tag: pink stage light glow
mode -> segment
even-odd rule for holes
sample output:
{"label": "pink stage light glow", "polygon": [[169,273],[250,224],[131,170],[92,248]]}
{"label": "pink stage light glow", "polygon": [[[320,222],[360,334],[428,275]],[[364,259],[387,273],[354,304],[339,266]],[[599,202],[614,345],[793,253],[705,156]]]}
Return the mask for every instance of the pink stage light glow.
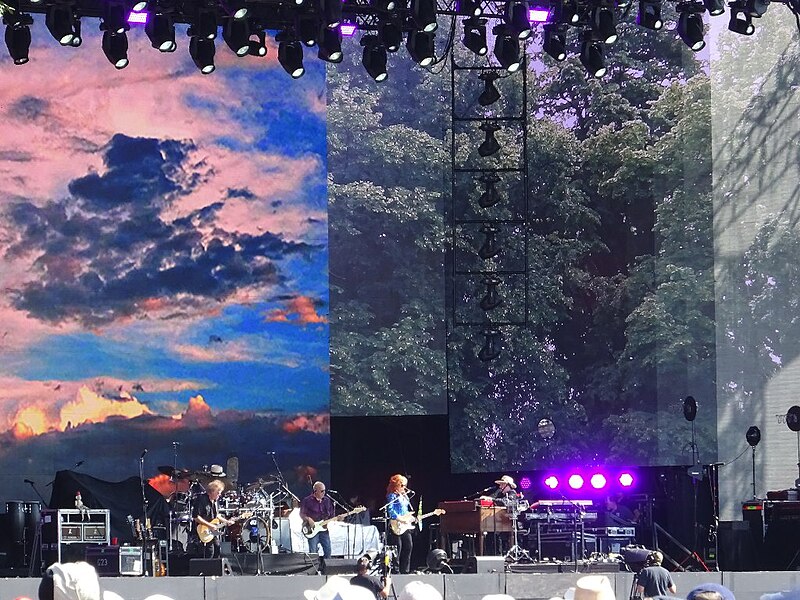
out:
{"label": "pink stage light glow", "polygon": [[624,487],[629,487],[633,485],[634,480],[633,475],[627,472],[623,472],[619,477],[619,483]]}
{"label": "pink stage light glow", "polygon": [[532,23],[544,23],[549,22],[550,18],[550,9],[543,7],[533,7],[529,9],[528,20]]}
{"label": "pink stage light glow", "polygon": [[146,24],[149,17],[149,13],[145,12],[140,12],[132,11],[129,15],[127,19],[128,23],[135,24]]}
{"label": "pink stage light glow", "polygon": [[568,482],[569,486],[573,489],[581,489],[584,484],[584,478],[578,473],[570,475]]}
{"label": "pink stage light glow", "polygon": [[607,480],[605,476],[601,473],[596,473],[591,476],[590,481],[591,486],[595,489],[601,489],[605,488],[607,484]]}
{"label": "pink stage light glow", "polygon": [[350,23],[342,23],[340,26],[340,30],[343,36],[350,37],[354,35],[357,29],[356,24]]}
{"label": "pink stage light glow", "polygon": [[549,475],[544,481],[545,486],[551,489],[555,489],[559,486],[559,482],[558,478],[554,475]]}
{"label": "pink stage light glow", "polygon": [[520,479],[520,488],[524,490],[527,490],[531,488],[532,483],[530,478],[526,476]]}

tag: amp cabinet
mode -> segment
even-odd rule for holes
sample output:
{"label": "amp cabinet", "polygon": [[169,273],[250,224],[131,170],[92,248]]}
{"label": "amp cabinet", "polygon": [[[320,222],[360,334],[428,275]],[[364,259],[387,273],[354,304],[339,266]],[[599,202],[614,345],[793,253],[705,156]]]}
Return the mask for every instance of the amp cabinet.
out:
{"label": "amp cabinet", "polygon": [[85,560],[86,549],[95,546],[108,546],[110,539],[110,514],[108,509],[91,509],[87,510],[67,509],[47,509],[41,511],[41,561],[43,569],[55,562],[72,562]]}

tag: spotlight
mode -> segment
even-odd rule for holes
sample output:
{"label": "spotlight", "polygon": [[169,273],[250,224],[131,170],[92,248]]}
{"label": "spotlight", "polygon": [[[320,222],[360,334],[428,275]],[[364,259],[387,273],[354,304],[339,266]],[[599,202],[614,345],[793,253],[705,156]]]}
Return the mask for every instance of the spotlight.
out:
{"label": "spotlight", "polygon": [[411,13],[413,22],[418,29],[429,33],[435,31],[438,26],[436,19],[436,4],[435,0],[411,0]]}
{"label": "spotlight", "polygon": [[280,41],[278,51],[278,58],[279,62],[283,68],[292,78],[296,79],[302,76],[305,72],[303,64],[303,52],[302,47],[298,41],[283,36],[279,33],[276,37],[285,37]]}
{"label": "spotlight", "polygon": [[342,0],[320,0],[320,11],[323,17],[324,22],[327,27],[332,28],[338,27],[342,20],[342,8],[343,4]]}
{"label": "spotlight", "polygon": [[640,0],[636,22],[642,27],[653,30],[659,30],[663,28],[662,9],[660,1]]}
{"label": "spotlight", "polygon": [[375,10],[385,12],[390,12],[396,10],[396,0],[371,0],[371,4]]}
{"label": "spotlight", "polygon": [[109,61],[117,69],[125,68],[130,63],[127,56],[128,46],[128,41],[126,33],[117,33],[107,30],[103,32],[102,45],[102,49],[106,57]]}
{"label": "spotlight", "polygon": [[173,21],[171,16],[164,14],[153,14],[145,25],[145,31],[151,42],[152,46],[162,52],[172,52],[176,50],[177,46],[175,42],[175,30]]}
{"label": "spotlight", "polygon": [[481,124],[479,128],[485,132],[485,138],[479,147],[478,150],[479,155],[484,158],[495,154],[500,148],[499,142],[496,140],[495,133],[502,128],[496,123],[487,121]]}
{"label": "spotlight", "polygon": [[350,37],[354,36],[358,28],[356,24],[351,22],[343,22],[339,27],[340,32],[343,37]]}
{"label": "spotlight", "polygon": [[755,18],[761,18],[766,12],[770,4],[770,0],[745,0],[745,5],[747,13],[751,16]]}
{"label": "spotlight", "polygon": [[527,39],[532,34],[531,25],[529,19],[529,5],[527,0],[510,0],[506,3],[504,16],[505,24],[510,28],[510,32],[517,36],[519,40]]}
{"label": "spotlight", "polygon": [[459,0],[457,7],[458,7],[458,13],[470,17],[478,17],[483,14],[483,11],[480,0]]}
{"label": "spotlight", "polygon": [[373,35],[365,35],[359,42],[363,46],[362,59],[362,63],[366,71],[375,81],[380,82],[384,81],[388,78],[387,67],[387,52],[385,48],[378,37]]}
{"label": "spotlight", "polygon": [[618,38],[618,33],[616,27],[616,17],[612,7],[605,5],[599,5],[592,10],[591,17],[591,28],[593,39],[597,41],[601,41],[607,44],[612,44],[616,42]]}
{"label": "spotlight", "polygon": [[250,39],[249,42],[249,49],[248,54],[251,56],[256,56],[261,57],[266,56],[267,52],[265,31],[258,31],[255,35],[257,39],[256,40]]}
{"label": "spotlight", "polygon": [[698,407],[696,400],[693,396],[689,395],[684,399],[682,408],[684,417],[688,422],[694,421],[697,415],[697,411]]}
{"label": "spotlight", "polygon": [[148,0],[136,0],[131,7],[131,11],[137,13],[146,11],[148,4]]}
{"label": "spotlight", "polygon": [[100,28],[104,31],[108,31],[114,34],[121,34],[129,30],[130,26],[127,19],[127,13],[126,8],[123,4],[115,3],[109,3],[105,5],[103,20]]}
{"label": "spotlight", "polygon": [[479,231],[484,234],[485,238],[483,243],[477,254],[484,260],[487,260],[496,256],[502,251],[502,247],[497,240],[497,233],[500,231],[494,226],[489,224],[485,224],[480,227]]}
{"label": "spotlight", "polygon": [[493,329],[488,329],[483,332],[485,338],[483,347],[481,349],[478,354],[478,358],[482,361],[487,362],[495,359],[499,357],[501,353],[501,346],[500,331]]}
{"label": "spotlight", "polygon": [[406,46],[409,53],[412,59],[421,66],[426,67],[432,65],[435,59],[434,50],[434,34],[430,32],[420,31],[411,31],[408,35]]}
{"label": "spotlight", "polygon": [[199,9],[194,23],[189,29],[189,35],[193,37],[198,37],[203,39],[212,40],[216,39],[218,25],[216,16],[213,11],[206,9]]}
{"label": "spotlight", "polygon": [[494,27],[492,31],[495,36],[494,54],[501,66],[511,73],[516,72],[521,66],[519,39],[514,33],[511,27],[505,24],[499,24]]}
{"label": "spotlight", "polygon": [[623,472],[618,476],[618,481],[622,487],[630,487],[633,485],[634,479],[633,475],[627,472]]}
{"label": "spotlight", "polygon": [[342,36],[341,31],[338,27],[332,29],[324,26],[322,26],[320,30],[318,58],[324,61],[334,63],[342,62],[343,56],[341,45]]}
{"label": "spotlight", "polygon": [[295,30],[297,37],[305,46],[310,47],[314,46],[316,43],[320,25],[313,14],[299,14],[295,21]]}
{"label": "spotlight", "polygon": [[501,178],[494,172],[486,172],[476,179],[485,185],[485,189],[479,198],[478,203],[481,208],[489,208],[497,204],[501,199],[495,185],[500,182]]}
{"label": "spotlight", "polygon": [[711,16],[717,16],[723,14],[725,5],[725,0],[703,0],[704,7],[708,11]]}
{"label": "spotlight", "polygon": [[391,20],[385,20],[380,23],[379,34],[378,34],[381,41],[387,52],[397,52],[402,44],[402,30],[399,24]]}
{"label": "spotlight", "polygon": [[556,489],[560,483],[558,479],[555,475],[549,475],[544,481],[545,486],[552,490]]}
{"label": "spotlight", "polygon": [[605,488],[607,484],[607,480],[605,476],[601,473],[596,473],[591,476],[590,481],[590,485],[595,489],[601,489]]}
{"label": "spotlight", "polygon": [[788,428],[792,431],[796,432],[800,432],[800,406],[794,405],[788,409],[786,416],[786,421]]}
{"label": "spotlight", "polygon": [[210,39],[197,37],[191,37],[189,47],[189,51],[190,55],[198,69],[204,74],[211,74],[215,69],[214,61],[215,51],[214,41]]}
{"label": "spotlight", "polygon": [[497,288],[500,283],[500,279],[490,276],[483,280],[486,287],[486,292],[479,304],[483,311],[488,312],[502,305],[504,300],[498,293]]}
{"label": "spotlight", "polygon": [[755,29],[752,23],[752,17],[746,10],[743,3],[738,1],[730,4],[731,15],[728,27],[730,31],[744,35],[751,35],[754,33]]}
{"label": "spotlight", "polygon": [[237,56],[242,57],[246,56],[249,52],[250,48],[250,30],[248,21],[244,19],[239,20],[234,18],[228,18],[223,29],[223,39],[228,46]]}
{"label": "spotlight", "polygon": [[526,476],[523,476],[520,480],[519,484],[521,489],[523,490],[527,490],[531,488],[532,486],[532,482],[530,478]]}
{"label": "spotlight", "polygon": [[543,418],[538,422],[537,427],[537,431],[540,437],[547,442],[554,437],[555,433],[555,426],[552,420],[547,418]]}
{"label": "spotlight", "polygon": [[703,49],[706,44],[703,38],[704,32],[704,27],[701,13],[696,12],[695,7],[699,7],[701,11],[705,9],[702,5],[692,4],[692,9],[681,9],[682,5],[678,5],[679,16],[677,28],[679,36],[683,41],[692,51],[696,52]]}
{"label": "spotlight", "polygon": [[559,24],[547,24],[542,28],[544,29],[543,50],[555,60],[560,62],[566,60],[566,26]]}
{"label": "spotlight", "polygon": [[32,15],[16,12],[6,14],[3,19],[6,23],[5,38],[6,45],[10,56],[16,65],[21,65],[29,62],[29,50],[31,42],[31,36],[30,27],[33,23]]}
{"label": "spotlight", "polygon": [[480,56],[486,55],[488,51],[486,36],[486,19],[481,19],[474,17],[463,20],[464,30],[463,44],[474,53]]}
{"label": "spotlight", "polygon": [[484,89],[477,100],[481,106],[488,106],[500,99],[501,95],[494,82],[501,76],[493,71],[485,71],[479,75],[479,79],[484,80]]}
{"label": "spotlight", "polygon": [[75,37],[75,21],[71,6],[60,4],[56,4],[48,7],[46,17],[46,27],[54,38],[63,46],[72,45]]}
{"label": "spotlight", "polygon": [[576,490],[581,489],[584,485],[584,478],[579,474],[572,474],[568,479],[568,484],[571,488]]}
{"label": "spotlight", "polygon": [[591,33],[587,33],[584,37],[581,48],[580,57],[581,62],[590,74],[595,77],[603,77],[607,70],[605,65],[604,56],[605,52],[604,45],[600,42],[596,41],[592,39]]}
{"label": "spotlight", "polygon": [[245,4],[245,0],[235,0],[227,4],[227,8],[231,17],[234,19],[239,20],[246,18],[249,12],[248,8]]}
{"label": "spotlight", "polygon": [[756,426],[751,426],[746,433],[746,439],[748,443],[752,448],[758,445],[761,439],[761,434],[760,429]]}
{"label": "spotlight", "polygon": [[561,2],[556,3],[554,7],[554,22],[562,24],[575,25],[579,22],[580,19],[575,2],[571,0],[561,0]]}

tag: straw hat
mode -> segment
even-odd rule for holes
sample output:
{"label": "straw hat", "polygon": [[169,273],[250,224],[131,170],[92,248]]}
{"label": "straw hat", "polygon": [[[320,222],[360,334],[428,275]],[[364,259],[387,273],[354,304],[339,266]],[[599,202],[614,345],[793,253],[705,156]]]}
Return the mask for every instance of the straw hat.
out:
{"label": "straw hat", "polygon": [[500,479],[494,481],[496,485],[509,485],[512,489],[516,489],[517,486],[512,477],[507,475],[503,475]]}
{"label": "straw hat", "polygon": [[575,587],[574,600],[615,600],[615,593],[608,577],[604,575],[590,575],[579,578]]}

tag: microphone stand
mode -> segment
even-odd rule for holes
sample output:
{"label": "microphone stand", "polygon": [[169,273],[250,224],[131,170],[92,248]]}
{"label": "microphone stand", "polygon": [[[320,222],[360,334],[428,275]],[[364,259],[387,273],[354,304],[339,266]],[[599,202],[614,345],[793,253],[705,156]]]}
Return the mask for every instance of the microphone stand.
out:
{"label": "microphone stand", "polygon": [[[328,490],[327,495],[331,500],[333,502],[334,506],[339,508],[346,513],[350,512],[354,509],[352,507],[348,508],[349,505],[345,502],[338,501],[331,493],[339,493],[332,490]],[[351,548],[350,523],[343,522],[346,528],[346,548],[351,551],[351,555],[355,555],[355,538],[353,538],[353,544]]]}
{"label": "microphone stand", "polygon": [[49,507],[47,503],[37,488],[34,481],[25,479],[24,482],[30,485],[33,490],[40,500],[41,501],[44,508],[49,509]]}
{"label": "microphone stand", "polygon": [[[139,468],[140,482],[142,497],[142,514],[143,518],[142,523],[142,530],[143,552],[146,554],[143,557],[144,572],[143,574],[145,577],[149,575],[147,565],[146,555],[150,542],[150,538],[147,523],[147,514],[148,502],[146,496],[144,476],[144,463],[147,450],[145,450],[141,455],[139,461]],[[151,564],[151,568],[155,566]]]}

